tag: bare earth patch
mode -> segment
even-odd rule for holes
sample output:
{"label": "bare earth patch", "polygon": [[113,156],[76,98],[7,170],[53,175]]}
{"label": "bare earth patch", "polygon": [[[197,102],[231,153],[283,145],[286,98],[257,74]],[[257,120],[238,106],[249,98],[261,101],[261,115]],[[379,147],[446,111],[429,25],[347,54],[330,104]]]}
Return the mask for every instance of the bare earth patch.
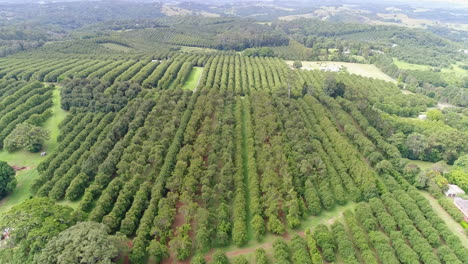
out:
{"label": "bare earth patch", "polygon": [[25,170],[29,170],[31,168],[27,166],[18,166],[14,165],[12,166],[11,166],[16,172],[19,171]]}

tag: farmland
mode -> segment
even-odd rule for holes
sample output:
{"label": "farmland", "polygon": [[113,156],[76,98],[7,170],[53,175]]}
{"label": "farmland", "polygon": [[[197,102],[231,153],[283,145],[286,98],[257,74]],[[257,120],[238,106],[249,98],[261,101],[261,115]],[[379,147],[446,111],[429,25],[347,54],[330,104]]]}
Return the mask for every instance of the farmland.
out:
{"label": "farmland", "polygon": [[[91,24],[79,25],[80,19],[48,21],[46,32],[60,28],[47,45],[25,49],[0,58],[0,170],[0,263],[8,263],[75,263],[236,263],[276,263],[457,264],[468,263],[467,242],[461,213],[443,192],[452,181],[459,181],[462,188],[468,151],[466,111],[461,107],[464,97],[460,93],[464,62],[454,60],[443,51],[453,44],[425,31],[398,30],[389,26],[345,25],[312,20],[263,22],[224,15],[216,8],[148,5],[141,3],[121,11],[124,15],[136,8],[143,18],[109,19]],[[423,50],[440,43],[428,67],[419,64],[422,54],[402,51],[399,47],[413,43]],[[452,86],[439,86],[439,74],[453,73]],[[436,110],[436,105],[446,106],[445,97],[457,98],[460,103]],[[455,68],[441,67],[440,73],[432,70],[446,62],[454,63]],[[416,117],[426,110],[428,119],[423,121]],[[157,6],[161,12],[144,11]],[[209,13],[213,17],[191,16]],[[85,9],[90,17],[96,10]]]}
{"label": "farmland", "polygon": [[[60,60],[40,69],[40,73],[24,74],[43,62],[14,65],[16,79],[25,76],[33,86],[24,81],[10,81],[4,85],[24,85],[26,91],[18,90],[16,100],[4,99],[21,105],[21,94],[27,94],[29,86],[45,92],[45,101],[53,110],[43,125],[52,131],[52,139],[43,146],[50,154],[40,159],[37,154],[1,154],[13,164],[29,155],[38,160],[28,165],[38,167],[18,175],[18,193],[13,193],[2,211],[29,195],[25,188],[30,186],[33,195],[50,199],[87,213],[88,220],[105,224],[113,232],[120,232],[134,239],[129,258],[135,263],[172,259],[185,260],[200,254],[206,255],[212,247],[225,248],[228,255],[233,249],[272,243],[274,259],[281,258],[278,247],[294,247],[300,255],[310,251],[313,257],[327,260],[367,258],[371,262],[377,261],[381,254],[393,254],[395,261],[405,253],[384,248],[376,255],[367,251],[374,244],[361,243],[353,254],[349,252],[350,240],[334,245],[318,238],[332,233],[337,239],[371,232],[378,244],[383,239],[410,239],[417,234],[411,247],[420,242],[426,248],[442,248],[440,258],[464,259],[457,243],[450,245],[455,251],[447,251],[444,242],[428,235],[434,232],[449,236],[437,219],[427,218],[433,224],[410,224],[407,233],[396,232],[396,226],[380,223],[386,232],[373,234],[381,212],[375,211],[375,224],[367,229],[356,224],[364,219],[355,218],[360,209],[369,205],[348,206],[360,202],[388,203],[389,210],[403,210],[395,199],[403,196],[406,183],[396,170],[388,168],[382,173],[381,164],[401,157],[396,149],[384,141],[380,134],[362,128],[367,120],[347,99],[335,100],[320,93],[328,75],[319,71],[292,71],[287,62],[274,58],[245,57],[238,55],[175,54],[157,56],[158,60],[117,60],[92,73],[90,79],[65,79],[59,89],[50,90],[36,81],[55,81],[64,76],[87,76],[90,68],[99,63],[78,63]],[[364,93],[369,101],[384,111],[393,111],[389,106],[403,100],[414,100],[419,95],[403,95],[393,83],[343,73],[332,75],[357,95]],[[426,207],[418,215],[401,215],[395,211],[395,217],[432,217]],[[291,97],[284,95],[291,75],[295,76]],[[380,106],[374,102],[383,93],[387,93],[386,102]],[[291,245],[278,242],[277,238],[289,234]],[[422,257],[424,251],[413,251],[414,258]],[[311,246],[314,240],[320,241],[315,249]],[[345,64],[355,71],[357,64]],[[437,260],[438,255],[423,256]]]}
{"label": "farmland", "polygon": [[[43,158],[37,153],[31,153],[23,150],[13,153],[9,153],[3,149],[0,153],[0,159],[18,167],[25,167],[25,169],[19,171],[17,175],[18,185],[17,189],[8,197],[0,201],[0,212],[4,212],[13,206],[18,204],[24,200],[31,196],[30,189],[33,182],[40,176],[36,168]],[[59,90],[58,88],[53,91],[52,98],[53,96],[52,116],[42,125],[51,132],[51,136],[44,146],[44,151],[51,153],[53,153],[57,146],[57,139],[59,131],[58,128],[58,124],[65,118],[66,112],[60,108],[60,99]]]}
{"label": "farmland", "polygon": [[[309,70],[318,70],[332,67],[342,69],[350,74],[354,74],[359,75],[365,77],[378,79],[391,82],[396,82],[393,79],[384,73],[375,66],[370,64],[349,63],[343,62],[317,61],[318,62],[308,61],[302,61],[302,69]],[[292,66],[293,61],[285,61],[288,65]]]}

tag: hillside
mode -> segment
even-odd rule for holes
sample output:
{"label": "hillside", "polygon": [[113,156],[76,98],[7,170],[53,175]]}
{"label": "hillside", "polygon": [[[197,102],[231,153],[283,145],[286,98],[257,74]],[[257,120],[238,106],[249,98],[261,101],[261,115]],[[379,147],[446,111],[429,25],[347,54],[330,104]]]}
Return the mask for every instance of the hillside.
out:
{"label": "hillside", "polygon": [[[14,21],[3,26],[6,52],[0,60],[0,263],[305,263],[412,263],[468,263],[467,222],[451,197],[443,195],[451,183],[468,192],[468,91],[467,57],[461,50],[465,42],[442,36],[425,29],[402,28],[391,25],[374,25],[304,19],[266,23],[250,18],[226,16],[213,7],[209,13],[202,4],[171,5],[162,12],[142,9],[155,3],[140,3],[120,14],[105,2],[98,2],[95,6],[110,8],[95,12],[107,15],[100,21],[93,21],[94,12],[87,19],[69,9],[61,13],[56,6],[84,7],[82,2],[52,4],[44,10],[65,15],[69,12],[84,20],[40,19],[44,34],[37,36]],[[10,45],[21,38],[26,42],[42,40],[40,45],[9,50]],[[291,11],[287,7],[261,5],[272,16]],[[49,25],[63,36],[52,35]]]}

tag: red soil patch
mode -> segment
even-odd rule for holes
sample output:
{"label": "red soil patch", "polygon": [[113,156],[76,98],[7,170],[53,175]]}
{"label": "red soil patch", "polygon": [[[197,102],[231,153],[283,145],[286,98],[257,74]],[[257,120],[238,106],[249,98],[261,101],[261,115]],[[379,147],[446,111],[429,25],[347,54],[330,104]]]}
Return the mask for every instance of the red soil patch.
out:
{"label": "red soil patch", "polygon": [[249,248],[234,250],[235,251],[226,252],[226,256],[229,258],[234,257],[241,255],[247,254],[255,252],[258,248],[262,248],[266,250],[271,249],[272,247],[272,243],[268,242],[269,243],[265,243],[253,248]]}
{"label": "red soil patch", "polygon": [[[129,255],[126,255],[124,258],[123,264],[131,264],[130,260],[129,259]],[[130,240],[127,242],[127,246],[130,252],[131,248],[132,250],[133,245],[133,241],[131,240]]]}
{"label": "red soil patch", "polygon": [[[251,253],[254,253],[258,248],[262,248],[266,250],[273,248],[272,247],[272,243],[270,242],[266,242],[268,243],[264,243],[255,247],[251,247],[247,248],[239,249],[227,252],[225,254],[228,258],[237,257],[235,256],[243,255]],[[211,249],[204,257],[207,263],[211,262],[212,260],[212,256],[215,250],[216,249]]]}
{"label": "red soil patch", "polygon": [[165,259],[160,263],[163,264],[171,264],[175,263],[184,264],[190,264],[191,260],[191,258],[188,259],[183,261],[177,260],[173,254],[171,254],[171,256],[169,258]]}
{"label": "red soil patch", "polygon": [[[126,264],[131,264],[130,260],[129,259],[129,255],[127,254],[124,256],[119,256],[113,260],[115,261],[113,262],[117,262],[118,260],[123,258],[123,262],[121,263]],[[132,240],[128,240],[126,244],[128,248],[129,252],[128,250],[129,253],[133,246],[133,242]]]}
{"label": "red soil patch", "polygon": [[205,258],[204,256],[206,262],[209,263],[212,261],[212,254],[213,254],[215,250],[213,247],[205,256]]}
{"label": "red soil patch", "polygon": [[176,214],[174,218],[173,227],[173,231],[175,232],[178,227],[182,226],[185,222],[185,218],[183,214],[180,210],[181,207],[184,206],[184,203],[180,201],[177,201],[176,206]]}
{"label": "red soil patch", "polygon": [[290,234],[287,232],[286,232],[282,234],[281,237],[286,240],[290,240],[291,238]]}
{"label": "red soil patch", "polygon": [[21,166],[22,167],[13,165],[12,167],[16,172],[18,171],[31,169],[29,167]]}
{"label": "red soil patch", "polygon": [[[172,224],[173,234],[175,235],[177,228],[181,226],[185,223],[185,217],[181,211],[179,209],[185,205],[182,201],[177,201],[176,204],[176,216],[175,214],[173,225]],[[190,264],[190,258],[187,260],[181,261],[177,260],[176,255],[175,257],[175,252],[170,252],[170,254],[169,258],[165,259],[160,263],[164,264],[168,264],[177,263],[186,264]]]}

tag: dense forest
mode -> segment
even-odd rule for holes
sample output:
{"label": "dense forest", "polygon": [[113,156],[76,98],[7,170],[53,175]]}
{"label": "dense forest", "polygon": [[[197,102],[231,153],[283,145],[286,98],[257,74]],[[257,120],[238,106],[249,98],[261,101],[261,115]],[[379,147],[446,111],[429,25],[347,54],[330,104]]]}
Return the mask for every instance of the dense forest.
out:
{"label": "dense forest", "polygon": [[[0,263],[281,263],[456,264],[468,263],[468,222],[451,198],[443,195],[453,183],[468,193],[468,75],[462,74],[468,60],[461,51],[464,41],[423,29],[324,21],[313,19],[275,20],[270,23],[234,16],[206,17],[193,15],[166,17],[163,4],[139,3],[127,9],[123,1],[114,6],[103,0],[92,8],[79,2],[44,4],[34,27],[26,17],[29,7],[21,4],[7,5],[6,11],[16,15],[0,25],[0,205]],[[374,69],[389,78],[369,77],[350,68],[363,66]],[[331,66],[312,67],[310,61],[350,63],[336,70]],[[186,5],[196,12],[206,12],[204,5]]]}

